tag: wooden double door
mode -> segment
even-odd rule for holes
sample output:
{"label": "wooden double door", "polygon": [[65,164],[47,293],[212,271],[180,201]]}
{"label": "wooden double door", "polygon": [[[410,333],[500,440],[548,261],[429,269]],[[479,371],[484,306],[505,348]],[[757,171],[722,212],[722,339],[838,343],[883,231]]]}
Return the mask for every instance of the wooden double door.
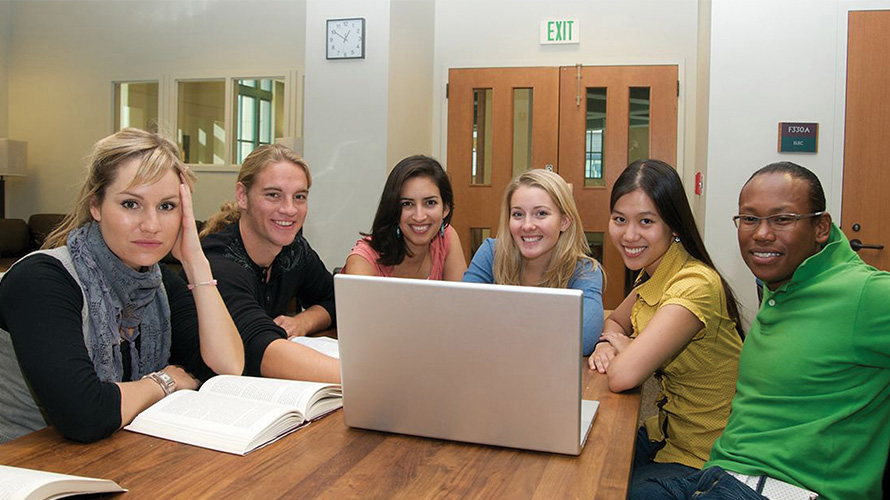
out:
{"label": "wooden double door", "polygon": [[678,82],[676,65],[654,66],[623,66],[456,69],[449,70],[448,99],[448,170],[455,192],[456,209],[452,223],[464,244],[468,260],[485,237],[496,237],[504,190],[514,176],[533,168],[548,168],[560,174],[571,186],[593,254],[603,264],[607,277],[603,306],[614,309],[626,294],[627,273],[620,255],[608,239],[609,201],[612,186],[619,175],[630,162],[643,158],[656,158],[676,166]]}

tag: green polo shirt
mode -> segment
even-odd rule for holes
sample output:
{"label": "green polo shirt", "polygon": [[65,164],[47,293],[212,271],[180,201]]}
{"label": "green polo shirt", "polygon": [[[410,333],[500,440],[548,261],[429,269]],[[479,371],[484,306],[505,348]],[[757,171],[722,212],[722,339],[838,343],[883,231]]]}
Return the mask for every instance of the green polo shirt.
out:
{"label": "green polo shirt", "polygon": [[802,263],[788,282],[773,292],[765,288],[762,305],[745,341],[740,358],[740,372],[731,414],[723,435],[714,444],[707,467],[716,466],[747,475],[767,475],[816,492],[828,500],[861,500],[881,498],[881,482],[890,444],[890,274],[867,266],[852,250],[842,232],[833,224],[829,241],[822,250]]}

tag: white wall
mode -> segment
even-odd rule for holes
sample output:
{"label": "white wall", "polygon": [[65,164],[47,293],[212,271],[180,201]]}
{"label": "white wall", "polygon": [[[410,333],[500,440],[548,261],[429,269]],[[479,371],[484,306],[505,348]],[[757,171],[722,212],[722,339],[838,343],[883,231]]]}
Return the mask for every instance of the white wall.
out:
{"label": "white wall", "polygon": [[[291,70],[303,71],[305,50],[305,0],[273,1],[187,1],[133,0],[124,2],[88,1],[65,2],[34,0],[5,2],[8,7],[9,38],[8,55],[9,107],[9,135],[29,143],[29,177],[7,181],[9,216],[25,218],[36,212],[66,212],[83,173],[83,159],[94,142],[112,132],[112,80],[130,79],[216,77],[234,74],[285,74]],[[222,200],[233,198],[234,173],[200,173],[196,197],[196,215],[202,219],[214,211]],[[0,124],[4,117],[0,107]]]}
{"label": "white wall", "polygon": [[[313,176],[309,213],[305,226],[307,238],[329,268],[341,265],[361,232],[369,230],[387,171],[387,120],[390,43],[390,0],[308,0],[306,16],[306,72],[304,122],[305,157],[309,163]],[[360,17],[366,18],[366,59],[328,61],[325,57],[325,20],[330,19]]]}
{"label": "white wall", "polygon": [[702,190],[701,195],[694,195],[695,185],[695,173],[700,172],[706,179],[709,175],[708,150],[708,124],[710,85],[710,50],[711,28],[711,6],[712,0],[698,0],[697,60],[695,76],[696,80],[695,93],[690,98],[695,100],[695,119],[690,125],[690,130],[694,130],[694,168],[686,174],[684,187],[693,194],[690,198],[691,207],[698,223],[699,231],[703,233],[707,192]]}
{"label": "white wall", "polygon": [[391,170],[400,159],[415,154],[432,154],[433,116],[433,64],[435,37],[435,0],[391,0],[390,51],[388,105],[388,142],[387,167]]}
{"label": "white wall", "polygon": [[[738,194],[745,181],[757,169],[772,162],[788,160],[804,165],[818,175],[825,189],[829,211],[838,217],[841,205],[846,48],[846,17],[848,8],[881,7],[890,9],[890,1],[868,2],[789,0],[780,2],[765,0],[714,0],[712,6],[709,138],[708,151],[710,174],[706,181],[707,198],[705,242],[717,264],[729,280],[746,307],[746,316],[751,319],[757,306],[754,279],[739,255],[735,229],[730,219],[737,211]],[[783,121],[819,122],[819,154],[777,154],[777,123]]]}
{"label": "white wall", "polygon": [[[463,67],[550,66],[628,64],[679,64],[682,86],[678,112],[679,118],[678,168],[690,193],[695,168],[695,99],[697,56],[698,0],[571,0],[544,2],[536,0],[441,0],[436,2],[436,44],[434,92],[434,153],[444,159],[447,148],[446,139],[447,106],[444,97],[448,69]],[[540,45],[539,24],[543,19],[578,19],[580,23],[580,45]]]}

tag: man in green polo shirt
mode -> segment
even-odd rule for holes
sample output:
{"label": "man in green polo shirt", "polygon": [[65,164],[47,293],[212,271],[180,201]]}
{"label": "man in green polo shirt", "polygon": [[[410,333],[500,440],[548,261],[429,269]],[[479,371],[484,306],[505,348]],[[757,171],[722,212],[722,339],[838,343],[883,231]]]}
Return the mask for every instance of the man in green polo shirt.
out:
{"label": "man in green polo shirt", "polygon": [[764,284],[762,305],[749,331],[741,353],[737,391],[725,432],[715,443],[703,470],[685,478],[656,481],[665,489],[663,498],[732,499],[794,499],[861,500],[882,498],[881,485],[890,444],[890,274],[864,264],[825,210],[825,198],[819,179],[806,168],[789,162],[773,163],[755,172],[742,189],[736,222],[740,250],[745,263]]}

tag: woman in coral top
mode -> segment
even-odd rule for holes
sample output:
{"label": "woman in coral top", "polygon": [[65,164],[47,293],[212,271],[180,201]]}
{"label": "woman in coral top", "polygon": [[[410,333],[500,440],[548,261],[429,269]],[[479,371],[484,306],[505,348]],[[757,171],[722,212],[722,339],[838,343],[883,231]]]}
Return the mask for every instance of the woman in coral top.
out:
{"label": "woman in coral top", "polygon": [[450,225],[454,207],[452,188],[445,172],[437,161],[425,156],[418,155],[406,158],[399,162],[388,176],[372,227],[371,233],[358,240],[348,257],[343,272],[347,274],[425,279],[459,281],[467,267],[457,233]]}

